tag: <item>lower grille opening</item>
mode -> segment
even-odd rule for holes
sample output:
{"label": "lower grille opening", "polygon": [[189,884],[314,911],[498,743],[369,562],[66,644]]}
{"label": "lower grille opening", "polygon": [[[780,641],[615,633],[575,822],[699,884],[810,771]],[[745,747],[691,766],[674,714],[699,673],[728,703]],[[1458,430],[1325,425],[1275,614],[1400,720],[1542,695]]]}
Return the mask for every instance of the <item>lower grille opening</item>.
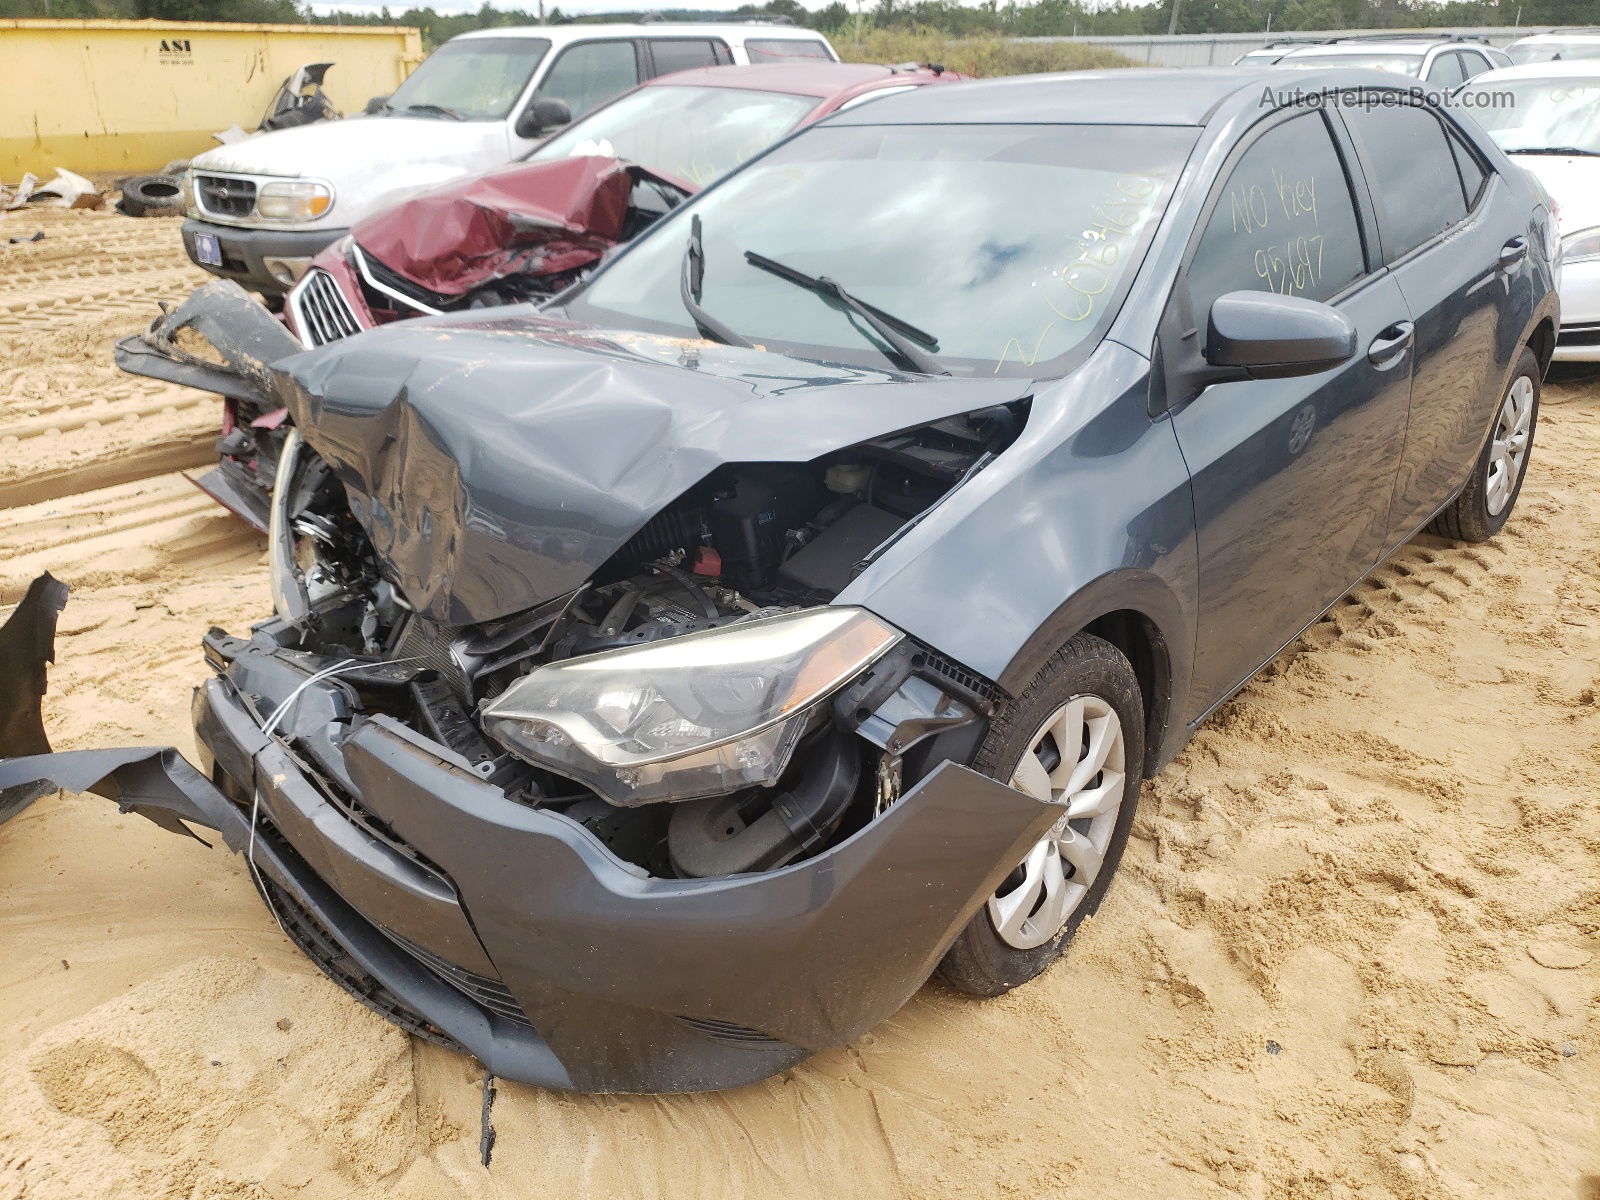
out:
{"label": "lower grille opening", "polygon": [[715,1019],[680,1016],[676,1019],[703,1035],[718,1041],[755,1045],[771,1045],[780,1043],[778,1039],[760,1031],[731,1022]]}
{"label": "lower grille opening", "polygon": [[[409,1033],[425,1040],[465,1052],[461,1046],[395,995],[351,957],[318,919],[275,882],[260,873],[251,871],[259,892],[291,940],[324,974],[356,1000]],[[281,852],[294,853],[275,832],[258,825],[257,841],[271,841]]]}
{"label": "lower grille opening", "polygon": [[384,928],[385,935],[435,973],[445,979],[479,1006],[506,1020],[531,1029],[532,1024],[504,983],[498,979],[477,974],[443,960],[437,955]]}

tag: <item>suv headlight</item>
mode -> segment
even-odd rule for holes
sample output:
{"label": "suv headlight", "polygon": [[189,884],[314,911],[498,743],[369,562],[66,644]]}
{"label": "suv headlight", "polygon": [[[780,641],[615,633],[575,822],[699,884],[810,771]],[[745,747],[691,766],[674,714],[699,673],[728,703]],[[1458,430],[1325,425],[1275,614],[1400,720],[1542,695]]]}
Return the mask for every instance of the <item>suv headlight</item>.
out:
{"label": "suv headlight", "polygon": [[1600,227],[1592,227],[1577,231],[1562,238],[1562,260],[1564,264],[1600,259]]}
{"label": "suv headlight", "polygon": [[825,606],[563,661],[536,669],[482,708],[485,731],[517,756],[590,787],[612,803],[625,806],[714,795],[777,782],[821,701],[898,643],[904,635],[861,608]]}
{"label": "suv headlight", "polygon": [[307,181],[266,182],[258,191],[256,206],[258,214],[265,219],[291,221],[310,221],[322,216],[331,208],[333,201],[332,192],[328,185]]}

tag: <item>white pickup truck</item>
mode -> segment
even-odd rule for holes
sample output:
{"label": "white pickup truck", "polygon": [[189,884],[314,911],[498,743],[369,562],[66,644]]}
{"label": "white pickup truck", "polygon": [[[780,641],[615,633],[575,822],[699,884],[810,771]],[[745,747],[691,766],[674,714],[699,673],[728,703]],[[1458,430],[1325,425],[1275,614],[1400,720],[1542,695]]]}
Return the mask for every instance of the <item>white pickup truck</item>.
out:
{"label": "white pickup truck", "polygon": [[289,290],[317,252],[345,234],[353,223],[421,190],[510,163],[557,127],[648,78],[686,69],[723,64],[838,59],[823,35],[803,28],[769,24],[658,24],[574,25],[507,28],[471,32],[450,40],[422,62],[391,96],[374,98],[364,115],[263,134],[197,155],[185,176],[187,214],[182,235],[189,258],[213,274],[237,281],[275,300]]}

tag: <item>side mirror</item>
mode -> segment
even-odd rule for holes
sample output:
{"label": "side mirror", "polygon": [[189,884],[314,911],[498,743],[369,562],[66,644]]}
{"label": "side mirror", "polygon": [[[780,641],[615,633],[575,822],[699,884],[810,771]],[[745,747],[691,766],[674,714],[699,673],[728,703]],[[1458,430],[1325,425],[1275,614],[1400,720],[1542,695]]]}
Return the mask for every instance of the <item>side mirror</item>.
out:
{"label": "side mirror", "polygon": [[1224,371],[1232,378],[1270,379],[1309,375],[1329,370],[1351,360],[1357,349],[1356,331],[1349,319],[1329,305],[1299,297],[1256,291],[1236,291],[1219,296],[1210,309],[1205,347],[1206,364]]}
{"label": "side mirror", "polygon": [[372,97],[367,102],[364,109],[364,113],[370,115],[378,112],[382,110],[389,99],[389,95],[385,94]]}
{"label": "side mirror", "polygon": [[540,136],[549,130],[569,124],[573,118],[566,102],[553,97],[538,97],[517,117],[514,130],[518,137],[531,138]]}

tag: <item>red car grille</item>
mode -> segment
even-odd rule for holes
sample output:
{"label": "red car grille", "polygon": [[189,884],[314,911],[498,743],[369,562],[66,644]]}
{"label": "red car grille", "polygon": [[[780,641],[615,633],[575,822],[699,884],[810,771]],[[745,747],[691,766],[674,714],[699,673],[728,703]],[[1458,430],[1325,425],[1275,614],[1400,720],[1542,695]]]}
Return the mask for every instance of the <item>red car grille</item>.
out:
{"label": "red car grille", "polygon": [[360,332],[362,327],[334,277],[325,270],[315,267],[310,269],[290,298],[296,327],[302,338],[312,346],[320,346]]}

